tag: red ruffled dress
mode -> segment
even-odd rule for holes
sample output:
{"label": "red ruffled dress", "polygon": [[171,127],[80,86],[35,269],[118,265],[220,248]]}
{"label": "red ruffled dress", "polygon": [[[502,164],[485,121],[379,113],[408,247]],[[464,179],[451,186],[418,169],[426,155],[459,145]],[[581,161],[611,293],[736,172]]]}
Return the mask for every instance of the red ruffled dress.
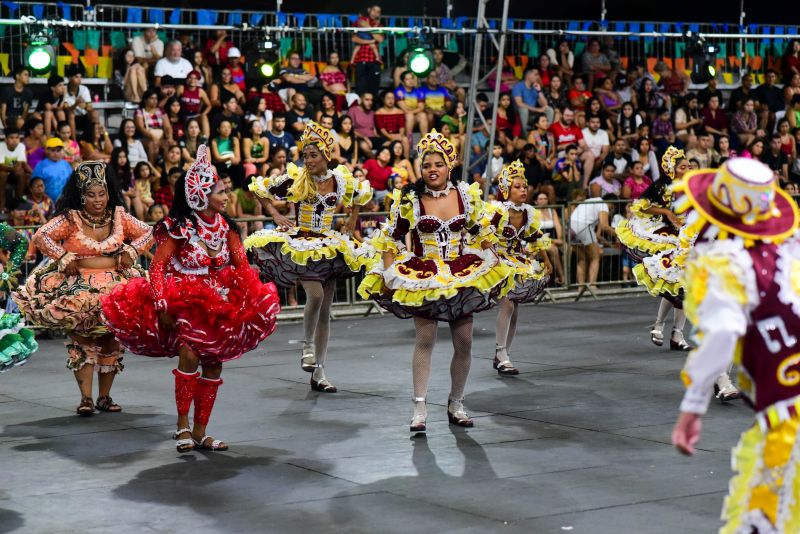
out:
{"label": "red ruffled dress", "polygon": [[[124,346],[136,354],[155,357],[175,356],[184,344],[196,353],[203,364],[215,364],[234,359],[253,349],[273,332],[280,307],[276,288],[273,283],[261,283],[257,273],[249,264],[237,232],[231,230],[223,216],[217,215],[213,224],[204,221],[177,223],[168,217],[154,230],[158,247],[149,272],[149,281],[138,279],[117,286],[102,302],[106,324]],[[165,311],[175,319],[176,327],[170,330],[163,329],[158,322],[159,311]],[[206,250],[217,251],[213,258]]]}

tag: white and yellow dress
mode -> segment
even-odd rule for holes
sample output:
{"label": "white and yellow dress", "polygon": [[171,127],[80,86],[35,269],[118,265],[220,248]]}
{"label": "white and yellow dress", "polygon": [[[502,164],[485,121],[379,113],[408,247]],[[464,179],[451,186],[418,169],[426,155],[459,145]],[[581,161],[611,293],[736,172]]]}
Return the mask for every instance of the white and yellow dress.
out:
{"label": "white and yellow dress", "polygon": [[[423,204],[413,191],[394,190],[388,222],[372,239],[372,246],[379,252],[391,252],[396,255],[393,263],[384,269],[380,262],[370,271],[357,290],[362,297],[374,299],[380,306],[401,318],[419,317],[450,322],[490,308],[513,288],[515,269],[508,263],[501,260],[493,247],[484,248],[485,243],[498,244],[498,233],[507,223],[508,213],[482,200],[478,184],[447,185],[458,192],[459,213],[446,221],[425,213]],[[405,247],[406,234],[410,234],[411,249]]]}
{"label": "white and yellow dress", "polygon": [[255,251],[256,261],[264,277],[283,287],[293,287],[298,280],[325,282],[330,279],[354,276],[363,267],[368,266],[376,260],[374,251],[369,247],[359,245],[348,236],[332,229],[337,206],[365,205],[373,196],[369,182],[355,179],[347,168],[341,165],[328,172],[335,182],[335,190],[324,195],[317,194],[311,199],[297,199],[290,189],[304,170],[289,162],[286,174],[275,177],[256,177],[249,186],[250,190],[260,197],[297,203],[296,226],[286,231],[276,229],[262,230],[247,237],[244,242],[246,249]]}
{"label": "white and yellow dress", "polygon": [[549,279],[543,264],[536,259],[537,253],[548,249],[551,244],[549,236],[540,230],[541,222],[537,210],[527,204],[516,205],[510,202],[499,203],[499,207],[508,212],[515,210],[523,213],[522,225],[518,229],[509,223],[500,230],[497,251],[501,259],[514,269],[514,288],[508,293],[508,297],[512,302],[521,303],[526,303],[535,301],[545,288]]}

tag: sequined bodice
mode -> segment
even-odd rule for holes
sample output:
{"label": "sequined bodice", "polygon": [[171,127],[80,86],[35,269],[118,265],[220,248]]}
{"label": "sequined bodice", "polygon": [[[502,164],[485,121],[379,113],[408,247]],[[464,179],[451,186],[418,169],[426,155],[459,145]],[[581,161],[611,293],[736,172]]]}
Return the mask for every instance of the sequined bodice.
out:
{"label": "sequined bodice", "polygon": [[330,230],[333,224],[333,219],[339,199],[339,184],[335,181],[335,190],[323,195],[317,194],[315,200],[299,202],[297,217],[297,224],[301,230],[306,231],[320,232]]}
{"label": "sequined bodice", "polygon": [[229,227],[227,223],[220,215],[218,219],[213,227],[200,223],[196,225],[188,224],[182,228],[179,235],[172,235],[172,237],[180,239],[180,247],[170,260],[170,266],[174,271],[184,274],[204,275],[209,273],[209,270],[218,270],[232,262],[227,242]]}
{"label": "sequined bodice", "polygon": [[[464,208],[464,203],[459,192],[458,198],[459,206],[459,213],[451,218],[444,220],[436,216],[423,214],[418,217],[414,233],[415,243],[420,250],[416,250],[417,254],[425,257],[438,256],[447,261],[456,259],[462,254],[464,245],[466,241],[466,234],[465,230],[467,220]],[[424,206],[420,200],[419,205],[420,211],[424,211]]]}

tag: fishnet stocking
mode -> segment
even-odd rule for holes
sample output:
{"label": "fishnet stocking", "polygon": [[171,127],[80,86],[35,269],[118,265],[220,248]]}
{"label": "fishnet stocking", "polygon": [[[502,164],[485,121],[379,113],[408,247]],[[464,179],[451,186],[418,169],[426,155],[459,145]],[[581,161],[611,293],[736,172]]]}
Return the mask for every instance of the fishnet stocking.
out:
{"label": "fishnet stocking", "polygon": [[416,333],[414,350],[412,360],[412,367],[414,398],[426,398],[427,390],[431,369],[432,352],[436,341],[438,323],[434,320],[426,319],[415,317],[414,320]]}
{"label": "fishnet stocking", "polygon": [[471,364],[471,357],[473,318],[471,316],[450,322],[451,335],[454,351],[450,366],[451,380],[451,387],[450,398],[458,400],[462,399]]}
{"label": "fishnet stocking", "polygon": [[518,304],[510,301],[508,298],[504,298],[499,305],[499,310],[496,323],[496,347],[503,347],[497,351],[497,357],[500,362],[508,360],[508,355],[515,333],[518,314]]}
{"label": "fishnet stocking", "polygon": [[674,323],[673,327],[674,329],[682,332],[685,326],[686,322],[686,312],[682,309],[674,308]]}
{"label": "fishnet stocking", "polygon": [[664,325],[668,314],[670,310],[673,306],[667,299],[661,298],[657,315],[656,321],[654,325],[654,329],[661,331],[663,331]]}
{"label": "fishnet stocking", "polygon": [[323,297],[318,316],[318,320],[314,338],[315,351],[317,366],[313,374],[313,380],[318,381],[325,379],[324,365],[327,355],[327,350],[330,332],[330,314],[335,291],[336,280],[328,280],[323,286]]}

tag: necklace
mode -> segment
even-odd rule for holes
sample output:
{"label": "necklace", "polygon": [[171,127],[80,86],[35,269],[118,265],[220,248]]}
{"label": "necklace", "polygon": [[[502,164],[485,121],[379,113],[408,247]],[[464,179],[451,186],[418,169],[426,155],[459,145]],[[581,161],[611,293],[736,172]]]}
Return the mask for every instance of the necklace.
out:
{"label": "necklace", "polygon": [[101,215],[96,217],[91,215],[84,210],[79,211],[79,216],[86,225],[92,227],[92,230],[96,230],[97,228],[101,228],[109,224],[111,220],[111,210],[107,208]]}
{"label": "necklace", "polygon": [[326,174],[319,176],[313,176],[314,180],[318,183],[324,182],[330,179],[333,175],[332,171],[328,170]]}
{"label": "necklace", "polygon": [[217,213],[211,222],[205,220],[199,212],[196,218],[198,223],[196,230],[197,235],[202,242],[210,249],[216,251],[220,250],[227,238],[227,230],[223,224],[223,217]]}
{"label": "necklace", "polygon": [[446,188],[439,190],[433,190],[429,189],[427,185],[425,186],[424,193],[436,198],[444,197],[448,195],[450,190],[454,189],[455,187],[452,182],[448,182]]}
{"label": "necklace", "polygon": [[509,201],[505,201],[504,203],[503,201],[503,206],[508,210],[522,211],[526,211],[525,204],[523,204],[517,205]]}

